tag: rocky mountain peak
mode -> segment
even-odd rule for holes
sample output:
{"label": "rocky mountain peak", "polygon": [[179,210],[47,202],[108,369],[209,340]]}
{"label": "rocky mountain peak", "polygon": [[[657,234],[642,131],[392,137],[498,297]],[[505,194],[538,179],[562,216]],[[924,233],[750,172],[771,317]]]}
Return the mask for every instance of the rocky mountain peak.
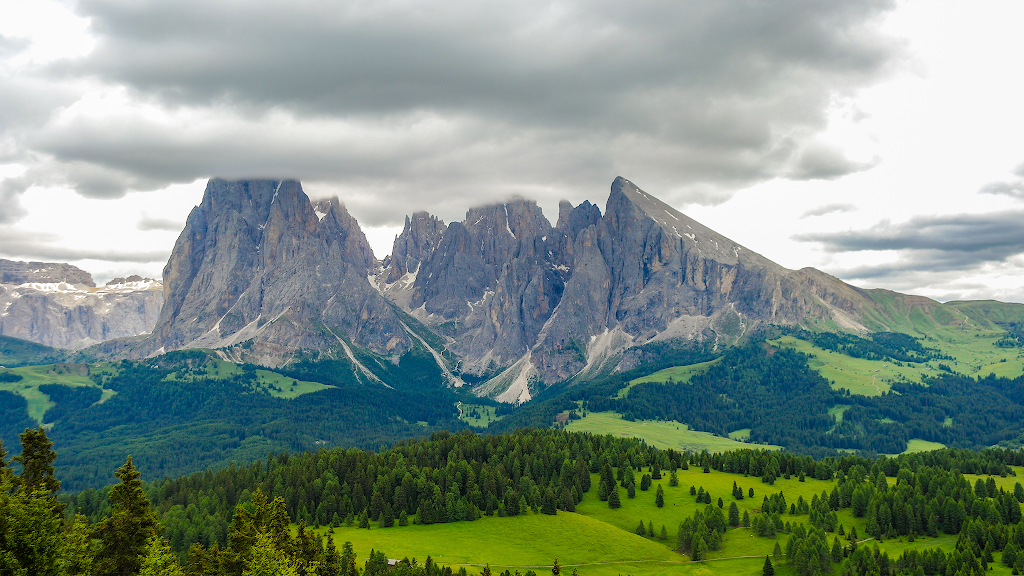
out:
{"label": "rocky mountain peak", "polygon": [[384,266],[386,271],[385,280],[388,285],[400,279],[407,273],[417,273],[422,263],[427,260],[437,247],[447,227],[444,222],[424,211],[417,211],[411,217],[406,216],[403,230],[395,239],[391,254],[385,259]]}
{"label": "rocky mountain peak", "polygon": [[209,182],[202,203],[192,211],[164,270],[164,286],[167,302],[154,331],[158,345],[166,349],[189,347],[228,347],[252,339],[251,354],[265,364],[280,364],[296,349],[323,350],[352,342],[381,354],[401,354],[412,344],[401,322],[376,290],[367,281],[367,274],[377,265],[369,245],[357,222],[336,198],[311,203],[297,180],[251,180],[229,181],[214,179]]}
{"label": "rocky mountain peak", "polygon": [[70,264],[65,263],[29,262],[0,259],[0,283],[9,284],[42,283],[58,283],[65,282],[76,286],[95,287],[94,281],[90,273]]}

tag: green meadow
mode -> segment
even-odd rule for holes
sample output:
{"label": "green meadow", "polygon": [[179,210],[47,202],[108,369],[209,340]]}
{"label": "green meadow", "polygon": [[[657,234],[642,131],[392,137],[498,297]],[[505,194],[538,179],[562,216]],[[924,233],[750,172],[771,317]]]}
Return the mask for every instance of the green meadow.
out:
{"label": "green meadow", "polygon": [[616,398],[623,398],[633,386],[637,384],[650,382],[657,383],[666,383],[670,380],[677,383],[688,382],[695,375],[704,372],[710,367],[720,362],[721,358],[713,360],[690,365],[670,367],[640,378],[632,379],[627,386],[618,391]]}
{"label": "green meadow", "polygon": [[920,383],[924,377],[940,373],[940,364],[945,364],[953,370],[972,377],[993,375],[1014,378],[1024,374],[1024,360],[1019,349],[1000,348],[994,345],[1005,333],[1000,331],[975,329],[960,331],[949,330],[923,338],[922,345],[936,349],[954,360],[934,360],[924,363],[908,363],[900,366],[890,361],[866,360],[823,349],[803,340],[790,336],[786,336],[773,341],[773,345],[795,349],[810,356],[809,366],[831,382],[835,389],[847,388],[853,394],[872,396],[879,395],[889,390],[891,382],[904,379]]}
{"label": "green meadow", "polygon": [[[266,369],[256,369],[256,386],[275,397],[289,399],[328,388],[331,386],[315,382],[296,380]],[[201,378],[220,379],[226,379],[243,374],[243,369],[234,363],[217,359],[210,359],[204,366],[204,371],[197,374],[180,375],[173,373],[166,379],[176,381],[188,381]]]}
{"label": "green meadow", "polygon": [[500,420],[502,417],[495,414],[496,407],[479,404],[468,404],[460,402],[458,406],[460,413],[460,419],[472,427],[485,428],[492,422]]}
{"label": "green meadow", "polygon": [[[782,491],[788,503],[802,497],[809,502],[815,494],[834,489],[835,481],[779,479],[772,485],[763,484],[759,478],[713,471],[705,473],[698,467],[678,471],[679,486],[670,486],[668,471],[646,491],[637,490],[635,499],[628,498],[626,489],[619,488],[621,508],[612,509],[598,498],[594,489],[587,493],[575,513],[559,512],[554,517],[532,512],[514,517],[485,517],[477,521],[417,526],[411,517],[409,526],[383,529],[375,522],[369,530],[352,527],[320,528],[318,533],[331,535],[339,548],[347,540],[363,560],[372,549],[384,551],[391,558],[415,558],[422,563],[428,555],[441,564],[467,568],[471,575],[480,572],[486,563],[496,570],[548,573],[555,557],[565,569],[575,568],[581,576],[612,576],[625,573],[636,576],[733,574],[759,576],[765,555],[771,553],[777,541],[784,547],[788,536],[781,531],[775,539],[755,536],[749,528],[730,528],[724,536],[722,549],[710,553],[707,561],[692,562],[674,549],[679,522],[705,505],[698,505],[689,493],[690,486],[703,489],[712,495],[713,507],[721,497],[726,511],[731,503],[753,515],[760,507],[764,496]],[[950,550],[958,537],[945,535],[935,538],[919,537],[912,543],[900,538],[878,543],[893,558],[909,548],[941,547]],[[849,508],[838,512],[840,522],[847,533],[855,525],[859,534],[866,533],[866,518],[854,518]],[[734,481],[746,495],[751,487],[755,496],[736,501],[731,493]],[[655,537],[637,535],[635,531],[639,522],[653,525]],[[785,522],[808,523],[808,515],[782,515]],[[994,576],[1010,575],[1010,570],[997,562],[991,565]],[[1011,491],[1017,478],[995,478],[997,483]],[[664,491],[664,507],[656,507],[655,496],[659,483]],[[777,573],[788,576],[794,573],[784,562],[776,567]],[[663,525],[667,532],[666,541],[658,537]],[[599,479],[596,474],[591,478],[595,487]],[[971,481],[988,476],[967,476]]]}
{"label": "green meadow", "polygon": [[[616,412],[588,412],[584,418],[570,421],[565,429],[577,432],[588,432],[601,435],[608,434],[620,437],[634,437],[643,439],[649,445],[664,449],[718,452],[752,447],[778,449],[776,445],[754,445],[704,432],[692,430],[686,424],[670,421],[626,421]],[[738,437],[742,437],[743,430],[733,432]]]}
{"label": "green meadow", "polygon": [[[99,388],[89,375],[91,370],[102,367],[82,364],[50,364],[6,369],[2,371],[22,375],[22,380],[15,382],[0,382],[0,390],[8,391],[22,396],[26,399],[29,416],[41,424],[44,415],[47,410],[55,405],[46,394],[39,390],[39,385],[50,384],[57,384],[71,387],[88,386]],[[104,390],[101,402],[113,395],[113,391]]]}

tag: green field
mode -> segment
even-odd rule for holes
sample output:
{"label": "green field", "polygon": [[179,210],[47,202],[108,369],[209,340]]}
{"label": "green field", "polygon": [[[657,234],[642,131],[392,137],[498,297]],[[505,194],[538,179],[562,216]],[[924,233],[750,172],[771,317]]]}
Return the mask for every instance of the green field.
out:
{"label": "green field", "polygon": [[495,413],[496,407],[487,405],[467,404],[459,402],[458,406],[460,413],[460,419],[472,427],[486,428],[492,422],[500,420],[503,416],[497,416]]}
{"label": "green field", "polygon": [[[777,542],[784,546],[788,536],[780,532],[776,539],[758,537],[746,528],[729,529],[723,539],[723,549],[711,552],[707,561],[695,563],[673,550],[679,521],[701,507],[689,493],[690,486],[703,487],[715,502],[721,497],[726,508],[734,501],[742,512],[759,508],[765,495],[782,491],[789,503],[801,496],[808,502],[813,496],[836,486],[834,481],[779,479],[771,486],[761,483],[759,478],[713,471],[704,474],[698,467],[678,471],[679,486],[669,486],[668,471],[646,491],[637,491],[635,499],[628,499],[625,489],[620,488],[621,509],[612,509],[598,499],[594,489],[587,493],[575,513],[560,512],[553,517],[531,512],[513,518],[485,517],[477,521],[422,526],[413,524],[383,529],[373,522],[371,531],[354,527],[320,528],[320,534],[331,534],[338,547],[349,540],[362,560],[375,548],[394,558],[415,558],[422,563],[429,554],[439,564],[467,567],[471,575],[479,572],[485,563],[495,570],[533,570],[542,575],[548,573],[555,556],[564,568],[575,567],[581,576],[610,576],[629,573],[635,576],[735,574],[756,576]],[[948,550],[956,544],[956,535],[935,538],[919,537],[912,543],[901,538],[883,541],[879,546],[893,558],[909,548],[941,547]],[[837,513],[846,531],[855,525],[859,534],[865,534],[867,518],[854,519],[849,508]],[[656,535],[664,525],[669,536],[665,541],[635,534],[638,522],[652,523]],[[753,487],[755,497],[735,501],[730,492],[734,481],[744,492]],[[660,509],[654,503],[658,483],[664,489],[665,505]],[[997,483],[1011,491],[1017,478],[996,478]],[[785,515],[784,521],[807,523],[808,515]],[[1010,574],[1010,570],[997,562],[992,565],[994,575]],[[794,574],[783,562],[776,572],[785,575]],[[598,475],[592,476],[594,486],[599,481]]]}
{"label": "green field", "polygon": [[577,432],[588,432],[598,434],[610,434],[614,436],[642,438],[649,445],[664,449],[699,451],[706,449],[712,452],[718,452],[753,447],[775,449],[779,447],[770,445],[754,445],[719,436],[706,432],[690,430],[688,426],[677,422],[651,421],[624,421],[619,414],[612,412],[589,412],[584,418],[570,421],[566,429]]}
{"label": "green field", "polygon": [[954,370],[970,376],[983,376],[991,374],[1013,378],[1024,374],[1024,359],[1020,355],[1019,349],[996,348],[995,343],[1005,333],[997,330],[977,330],[945,331],[936,336],[928,336],[923,339],[923,346],[937,349],[955,360],[936,360],[899,366],[891,361],[883,361],[860,359],[820,348],[804,340],[789,336],[772,341],[773,345],[795,349],[810,356],[809,366],[831,382],[835,389],[847,388],[851,393],[872,396],[879,395],[889,390],[891,382],[904,379],[920,382],[924,376],[940,374],[939,364],[946,364]]}
{"label": "green field", "polygon": [[720,362],[721,358],[713,360],[690,365],[670,367],[640,378],[631,380],[627,386],[618,391],[616,398],[622,398],[628,393],[629,389],[637,384],[649,382],[656,383],[666,383],[670,380],[677,383],[688,382],[692,376],[704,372],[710,367]]}
{"label": "green field", "polygon": [[[277,398],[291,399],[306,394],[319,391],[331,387],[322,383],[296,380],[272,371],[263,369],[255,369],[256,384],[262,390]],[[243,373],[242,368],[234,363],[217,359],[210,359],[199,372],[180,375],[173,373],[166,379],[176,381],[189,381],[202,378],[221,379],[227,379]]]}
{"label": "green field", "polygon": [[[52,364],[6,369],[2,371],[22,375],[22,380],[15,382],[0,382],[0,389],[21,395],[26,399],[29,416],[41,424],[44,415],[47,410],[55,405],[48,396],[39,390],[39,386],[45,384],[57,384],[71,387],[88,386],[100,388],[89,376],[90,372],[94,367],[83,364]],[[113,391],[104,390],[101,401],[113,395]]]}
{"label": "green field", "polygon": [[945,448],[945,444],[919,439],[911,439],[907,441],[907,448],[903,453],[914,453],[932,451]]}

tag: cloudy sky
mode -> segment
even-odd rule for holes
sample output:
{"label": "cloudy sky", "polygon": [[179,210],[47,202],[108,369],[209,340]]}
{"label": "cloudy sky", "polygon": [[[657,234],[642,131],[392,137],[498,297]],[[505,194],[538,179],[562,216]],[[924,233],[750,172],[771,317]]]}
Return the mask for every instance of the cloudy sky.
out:
{"label": "cloudy sky", "polygon": [[726,235],[792,269],[812,265],[863,287],[881,287],[948,299],[991,298],[1024,302],[1024,95],[1019,74],[1024,3],[848,0],[841,2],[722,0],[547,1],[385,0],[257,2],[234,0],[0,0],[0,258],[74,262],[102,280],[133,273],[158,277],[175,239],[209,177],[298,177],[313,198],[337,194],[364,226],[379,258],[386,255],[406,213],[423,208],[449,221],[462,219],[467,207],[518,195],[537,200],[553,220],[558,199],[604,203],[612,179],[618,174]]}

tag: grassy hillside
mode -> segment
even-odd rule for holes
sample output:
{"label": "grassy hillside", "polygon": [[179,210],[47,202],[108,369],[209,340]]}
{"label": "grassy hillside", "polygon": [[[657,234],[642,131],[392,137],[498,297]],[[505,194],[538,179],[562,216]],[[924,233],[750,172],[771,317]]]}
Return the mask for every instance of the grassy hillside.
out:
{"label": "grassy hillside", "polygon": [[63,360],[66,355],[65,351],[22,339],[6,336],[0,336],[0,366],[9,367],[16,367],[28,365],[49,363]]}
{"label": "grassy hillside", "polygon": [[[642,439],[652,446],[664,449],[719,452],[743,448],[751,448],[752,445],[732,439],[690,429],[686,424],[670,421],[629,421],[622,419],[620,414],[613,412],[588,412],[584,418],[570,421],[565,429],[577,432],[588,432],[598,434],[609,434],[619,437],[633,437]],[[777,449],[779,446],[759,445],[757,447]]]}
{"label": "grassy hillside", "polygon": [[[530,569],[541,575],[548,573],[555,557],[567,571],[574,568],[583,576],[696,574],[759,575],[766,555],[770,555],[778,542],[784,549],[788,536],[780,532],[775,538],[759,537],[750,528],[731,528],[725,533],[722,550],[710,552],[707,561],[694,562],[674,549],[679,521],[702,508],[689,493],[690,485],[710,492],[713,502],[722,497],[725,510],[735,501],[741,513],[755,514],[765,495],[782,492],[788,502],[806,501],[837,486],[835,481],[780,479],[770,486],[753,477],[716,471],[704,473],[697,467],[678,471],[679,486],[670,486],[667,473],[647,491],[637,491],[635,499],[628,499],[626,490],[619,487],[621,508],[612,509],[591,490],[573,513],[561,512],[554,516],[534,513],[513,517],[485,517],[477,521],[384,528],[373,522],[370,531],[353,527],[321,528],[318,533],[332,537],[339,548],[348,540],[362,558],[372,549],[382,550],[391,558],[415,558],[422,563],[429,554],[437,563],[467,568],[472,575],[488,563],[495,574],[506,569],[523,573]],[[956,535],[918,536],[913,542],[901,537],[876,542],[866,536],[868,518],[854,518],[850,509],[843,509],[837,514],[846,534],[855,526],[863,544],[875,545],[894,558],[909,549],[940,548],[951,551],[958,540]],[[734,482],[746,493],[752,487],[755,495],[737,501],[730,493]],[[997,485],[1011,491],[1018,478],[994,476]],[[992,576],[1008,576],[1011,570],[997,562],[990,564]],[[638,523],[653,525],[655,536],[636,535]],[[784,520],[809,525],[809,515],[785,515]],[[795,573],[784,561],[776,566],[776,574],[790,575]],[[655,505],[655,493],[660,484],[665,495],[664,507]],[[986,475],[964,475],[972,484],[977,478],[988,479]],[[663,525],[668,537],[662,541],[659,536]],[[596,484],[600,477],[595,474],[592,481]]]}

